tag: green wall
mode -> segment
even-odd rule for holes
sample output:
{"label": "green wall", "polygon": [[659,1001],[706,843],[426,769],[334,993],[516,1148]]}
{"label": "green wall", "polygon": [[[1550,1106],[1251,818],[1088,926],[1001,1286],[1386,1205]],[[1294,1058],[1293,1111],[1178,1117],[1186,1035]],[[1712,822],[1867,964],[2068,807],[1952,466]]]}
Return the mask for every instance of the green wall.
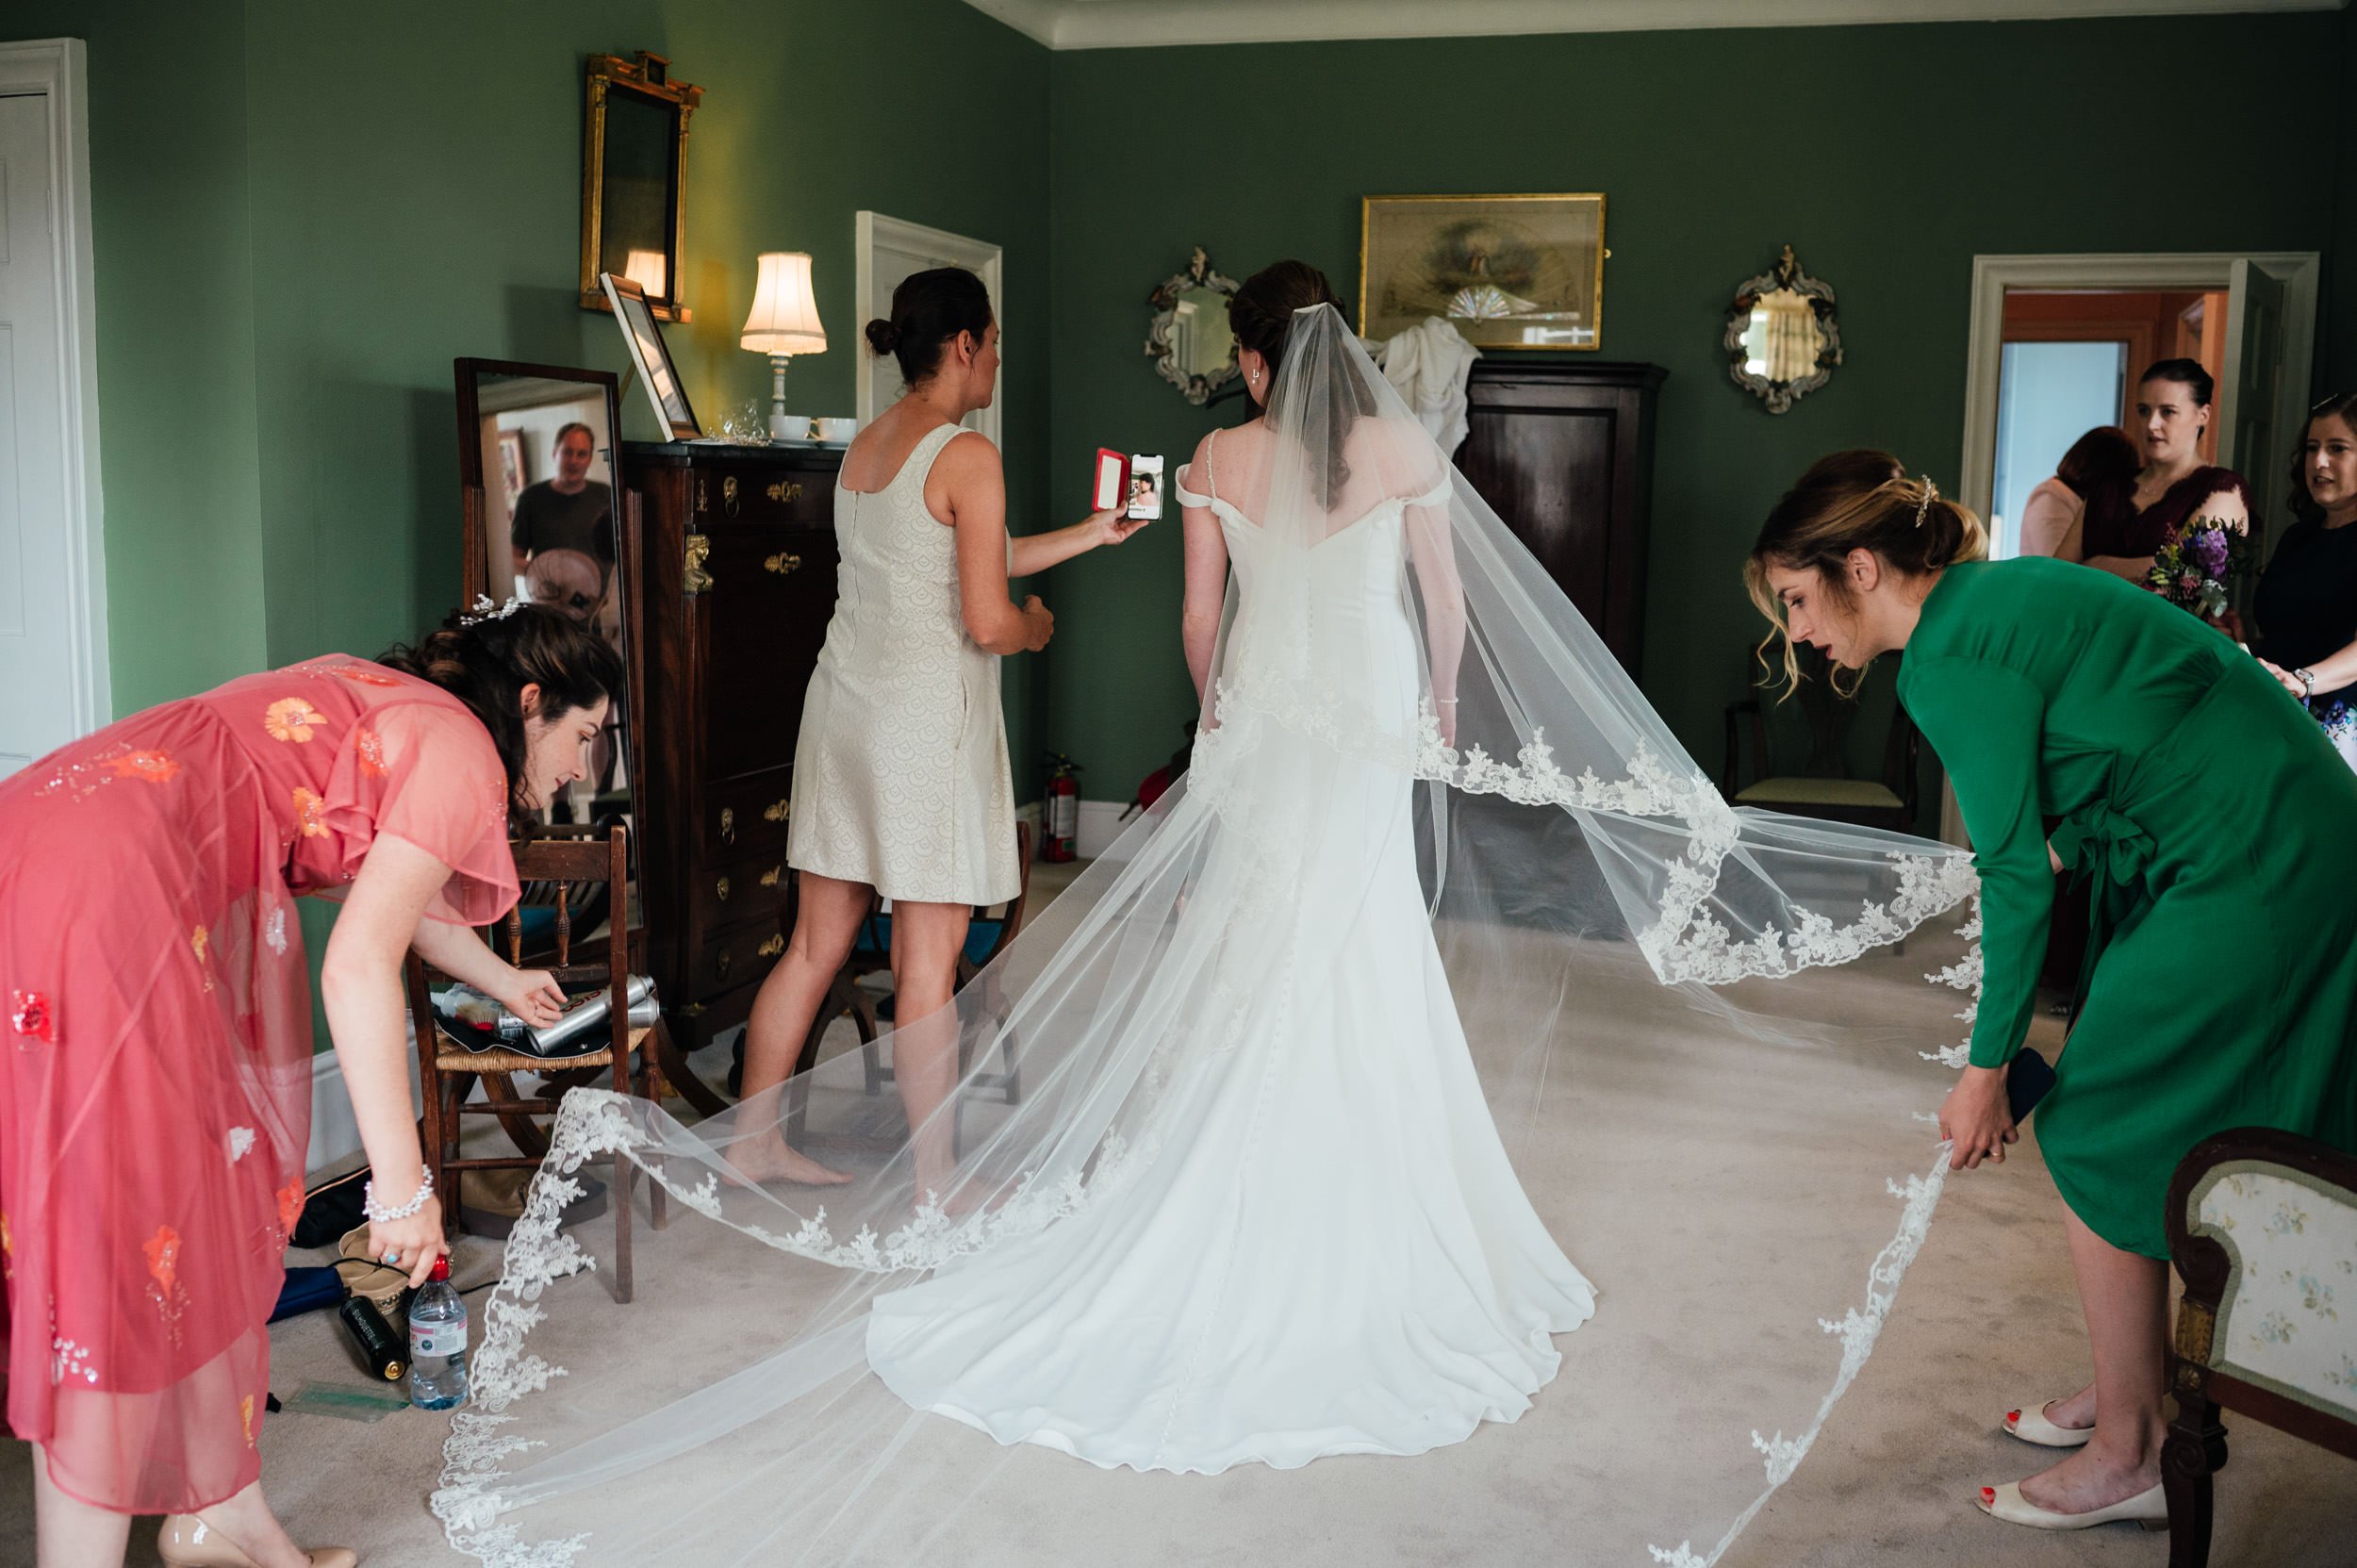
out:
{"label": "green wall", "polygon": [[[1063,54],[1055,57],[1053,250],[1057,304],[1051,460],[1057,497],[1073,504],[1096,446],[1186,456],[1206,428],[1240,419],[1238,404],[1195,411],[1155,377],[1141,354],[1147,290],[1200,243],[1235,277],[1286,256],[1316,263],[1355,302],[1361,194],[1596,190],[1608,197],[1602,358],[1662,364],[1643,687],[1705,767],[1720,764],[1722,705],[1740,691],[1743,646],[1756,620],[1739,588],[1739,567],[1765,509],[1807,462],[1838,447],[1887,446],[1953,491],[1959,464],[1970,258],[1975,253],[2334,248],[2334,150],[2349,145],[2349,18],[2330,12],[2212,19],[1634,33]],[[1050,660],[1047,739],[1088,763],[1087,795],[1119,798],[1170,752],[1194,704],[1178,645],[1180,529],[1165,522],[1123,548],[1060,568],[1047,594],[1060,628]],[[1770,264],[1785,242],[1838,291],[1847,365],[1788,415],[1772,416],[1729,383],[1716,346],[1735,283]],[[2204,123],[2153,107],[2167,98],[2200,105]]]}
{"label": "green wall", "polygon": [[[76,36],[89,41],[104,499],[115,707],[120,713],[331,648],[368,654],[438,619],[459,596],[456,432],[451,361],[464,355],[622,370],[612,319],[576,305],[585,58],[651,49],[707,91],[692,124],[684,279],[696,321],[667,334],[705,423],[769,389],[767,361],[736,347],[761,249],[809,249],[832,348],[790,369],[790,402],[809,413],[852,410],[853,213],[864,206],[1003,244],[1012,322],[1037,323],[1037,352],[1009,354],[1005,382],[1010,498],[1018,520],[1036,508],[1047,421],[1047,51],[956,0],[848,6],[807,0],[584,0],[560,7],[422,3],[358,9],[284,0],[188,0],[178,5],[20,0],[0,26],[12,37]],[[1009,715],[1027,755],[1038,659],[1009,668]],[[627,405],[625,435],[652,437],[651,420]]]}

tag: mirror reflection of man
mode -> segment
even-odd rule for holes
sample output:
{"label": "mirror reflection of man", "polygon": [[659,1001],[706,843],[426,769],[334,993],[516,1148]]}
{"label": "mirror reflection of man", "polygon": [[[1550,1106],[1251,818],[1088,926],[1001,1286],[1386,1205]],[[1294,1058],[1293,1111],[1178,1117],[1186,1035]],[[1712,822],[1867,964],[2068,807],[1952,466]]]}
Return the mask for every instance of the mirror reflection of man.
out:
{"label": "mirror reflection of man", "polygon": [[552,448],[557,469],[556,476],[526,487],[517,499],[511,532],[515,572],[523,575],[534,555],[546,551],[576,551],[591,556],[609,573],[616,560],[611,489],[606,484],[587,478],[595,457],[595,437],[589,425],[574,421],[564,425],[556,434]]}

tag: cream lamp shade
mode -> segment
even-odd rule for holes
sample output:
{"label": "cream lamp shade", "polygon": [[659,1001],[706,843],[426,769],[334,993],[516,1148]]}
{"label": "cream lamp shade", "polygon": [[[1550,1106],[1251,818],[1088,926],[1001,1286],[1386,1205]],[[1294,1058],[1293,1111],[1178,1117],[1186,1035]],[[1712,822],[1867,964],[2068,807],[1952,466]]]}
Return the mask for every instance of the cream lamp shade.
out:
{"label": "cream lamp shade", "polygon": [[755,298],[739,342],[744,350],[781,355],[824,353],[827,343],[815,301],[808,253],[764,253],[758,257],[759,272]]}
{"label": "cream lamp shade", "polygon": [[827,339],[815,305],[810,256],[806,252],[761,253],[755,300],[739,339],[742,349],[769,355],[772,368],[772,403],[768,428],[773,440],[804,438],[810,432],[809,421],[787,415],[784,399],[784,371],[790,356],[825,352]]}
{"label": "cream lamp shade", "polygon": [[639,286],[644,294],[651,299],[668,299],[667,277],[667,259],[664,253],[655,250],[631,249],[627,255],[623,275]]}

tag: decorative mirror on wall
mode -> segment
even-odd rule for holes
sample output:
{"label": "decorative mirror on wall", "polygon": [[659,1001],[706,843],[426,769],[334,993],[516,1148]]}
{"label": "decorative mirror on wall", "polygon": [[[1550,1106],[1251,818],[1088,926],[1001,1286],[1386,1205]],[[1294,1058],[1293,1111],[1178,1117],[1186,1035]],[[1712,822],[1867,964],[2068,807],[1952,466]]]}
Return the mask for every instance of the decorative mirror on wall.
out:
{"label": "decorative mirror on wall", "polygon": [[[618,427],[618,378],[602,371],[461,357],[455,363],[465,546],[464,602],[503,603],[512,597],[553,607],[606,637],[630,669],[628,595],[632,582],[620,507],[623,491],[615,463],[615,433]],[[552,803],[556,821],[601,823],[631,817],[634,784],[631,702],[615,702],[606,728],[589,746],[586,775],[566,800]]]}
{"label": "decorative mirror on wall", "polygon": [[1240,375],[1237,345],[1228,319],[1228,299],[1238,290],[1238,282],[1213,270],[1205,248],[1196,246],[1187,268],[1158,284],[1148,298],[1153,314],[1144,352],[1155,361],[1158,373],[1176,387],[1190,404],[1203,406],[1223,385]]}
{"label": "decorative mirror on wall", "polygon": [[1761,399],[1771,413],[1787,413],[1797,399],[1825,385],[1844,357],[1837,325],[1835,294],[1830,286],[1805,273],[1788,243],[1775,269],[1741,283],[1728,310],[1723,343],[1733,382]]}
{"label": "decorative mirror on wall", "polygon": [[654,314],[663,320],[692,321],[692,313],[679,301],[688,119],[699,104],[703,89],[669,79],[668,58],[639,50],[634,62],[616,56],[594,56],[587,61],[579,303],[586,309],[611,309],[597,279],[602,272],[637,282]]}

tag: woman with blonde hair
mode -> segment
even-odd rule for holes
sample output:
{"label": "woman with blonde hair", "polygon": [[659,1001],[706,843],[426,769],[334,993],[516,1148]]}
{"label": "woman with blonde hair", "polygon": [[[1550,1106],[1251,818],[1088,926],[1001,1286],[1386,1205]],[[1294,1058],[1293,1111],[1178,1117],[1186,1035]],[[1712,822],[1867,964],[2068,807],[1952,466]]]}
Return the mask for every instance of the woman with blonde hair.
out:
{"label": "woman with blonde hair", "polygon": [[[2002,1161],[2019,1133],[2007,1108],[2006,1073],[2027,1032],[2058,872],[2092,879],[2094,916],[2076,1026],[2037,1112],[2041,1154],[2059,1190],[2095,1367],[2092,1385],[2062,1400],[2024,1405],[2004,1425],[2025,1442],[2080,1450],[2020,1482],[1980,1488],[1978,1505],[2001,1519],[2057,1530],[2118,1519],[2166,1520],[2159,1473],[2167,1313],[2164,1195],[2175,1165],[2204,1136],[2234,1127],[2274,1127],[2357,1147],[2357,848],[2341,826],[2357,817],[2357,777],[2255,660],[2162,600],[2114,577],[2039,557],[1987,563],[1980,520],[1921,480],[1863,473],[1776,509],[1746,565],[1747,586],[1787,654],[1805,641],[1852,672],[1904,648],[1899,696],[1947,769],[1976,851],[1983,896],[1985,982],[1969,1060],[1939,1117],[1958,1167]],[[2049,845],[2040,812],[2062,818]]]}

